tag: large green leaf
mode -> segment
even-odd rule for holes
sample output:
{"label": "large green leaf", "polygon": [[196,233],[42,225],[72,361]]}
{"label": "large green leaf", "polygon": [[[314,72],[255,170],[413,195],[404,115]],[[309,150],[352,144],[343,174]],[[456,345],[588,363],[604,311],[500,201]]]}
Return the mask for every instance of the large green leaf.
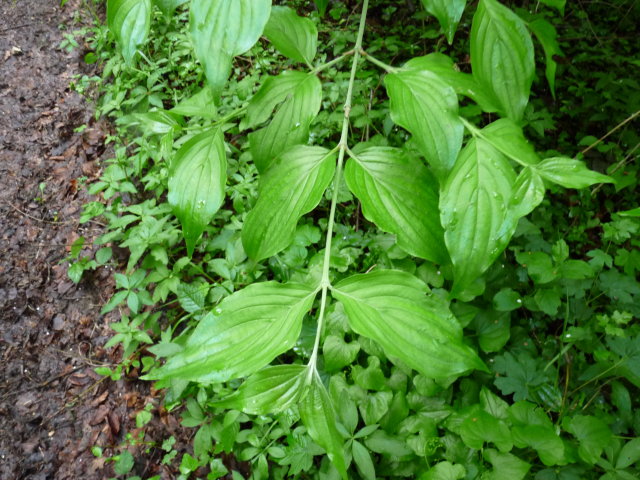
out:
{"label": "large green leaf", "polygon": [[108,0],[107,5],[107,23],[109,28],[114,35],[119,45],[122,55],[127,63],[131,64],[138,47],[146,41],[149,32],[151,20],[151,0]]}
{"label": "large green leaf", "polygon": [[178,151],[170,166],[168,189],[168,201],[181,223],[189,256],[193,253],[197,241],[222,204],[225,195],[226,169],[227,164],[223,138],[221,132],[217,129],[211,129],[189,139]]}
{"label": "large green leaf", "polygon": [[493,262],[505,247],[508,239],[500,233],[507,216],[507,209],[512,193],[512,186],[515,180],[515,174],[507,159],[482,138],[472,139],[461,153],[454,168],[443,186],[440,199],[441,222],[445,230],[445,241],[454,266],[454,283],[451,294],[455,297],[459,295],[479,277]]}
{"label": "large green leaf", "polygon": [[506,232],[510,229],[515,229],[518,220],[527,215],[537,207],[541,203],[544,198],[545,189],[543,180],[537,172],[531,167],[526,167],[521,171],[513,185],[511,197],[509,201],[508,208],[507,220],[500,236],[501,238],[508,234],[507,243],[511,235]]}
{"label": "large green leaf", "polygon": [[461,147],[464,128],[457,115],[458,101],[456,92],[438,76],[428,71],[407,70],[385,76],[385,83],[390,100],[390,113],[394,122],[411,132],[417,145],[440,179],[444,179],[452,167]]}
{"label": "large green leaf", "polygon": [[481,0],[473,19],[471,35],[471,59],[473,74],[480,85],[493,93],[500,108],[500,114],[518,122],[522,117],[528,100],[535,69],[533,44],[528,30],[524,21],[509,9],[495,0]]}
{"label": "large green leaf", "polygon": [[545,54],[546,67],[545,72],[546,78],[550,88],[553,97],[555,98],[555,77],[558,63],[554,60],[554,56],[564,56],[557,40],[557,32],[554,26],[549,22],[542,18],[537,18],[528,24],[529,28],[534,34],[542,46]]}
{"label": "large green leaf", "polygon": [[253,284],[225,298],[215,310],[215,314],[210,314],[201,320],[189,338],[184,350],[168,358],[166,364],[147,375],[146,379],[154,380],[167,378],[202,382],[220,382],[249,375],[268,365],[274,358],[292,348],[299,337],[303,316],[311,307],[317,291],[304,284],[281,284],[274,282]]}
{"label": "large green leaf", "polygon": [[349,188],[362,203],[363,215],[383,230],[397,235],[398,245],[410,254],[442,264],[448,262],[448,256],[444,242],[444,233],[439,220],[437,181],[421,161],[399,149],[387,147],[371,147],[357,153],[356,158],[349,160],[345,169],[345,179]]}
{"label": "large green leaf", "polygon": [[494,469],[481,475],[481,480],[524,480],[532,465],[509,453],[502,453],[492,449],[486,449],[483,453],[484,458],[493,465]]}
{"label": "large green leaf", "polygon": [[499,151],[504,154],[519,161],[521,164],[530,165],[534,165],[540,162],[540,159],[531,145],[525,138],[521,127],[509,119],[499,119],[484,127],[481,132],[482,137],[486,140]]}
{"label": "large green leaf", "polygon": [[314,369],[312,379],[299,403],[300,416],[311,438],[319,445],[325,449],[329,458],[344,480],[347,480],[346,466],[343,441],[337,429],[335,409],[327,392],[317,372]]}
{"label": "large green leaf", "polygon": [[441,378],[461,375],[475,369],[486,370],[485,366],[472,349],[462,342],[462,329],[443,301],[435,296],[427,296],[427,286],[414,276],[404,272],[389,270],[379,270],[368,274],[354,275],[338,283],[332,290],[332,295],[344,305],[350,325],[355,332],[378,342],[390,357],[399,359],[424,375],[433,378]]}
{"label": "large green leaf", "polygon": [[565,417],[563,421],[563,428],[577,438],[579,442],[578,452],[581,459],[590,464],[596,464],[599,460],[603,451],[610,443],[612,439],[612,433],[608,425],[601,419],[594,416],[576,415],[572,417]]}
{"label": "large green leaf", "polygon": [[286,71],[277,76],[269,76],[251,99],[248,105],[246,115],[240,126],[241,129],[252,128],[268,120],[276,106],[284,101],[295,92],[296,88],[309,77],[309,74],[297,71]]}
{"label": "large green leaf", "polygon": [[335,169],[335,155],[323,148],[299,145],[293,147],[283,154],[261,178],[259,198],[254,208],[247,216],[242,233],[242,239],[245,250],[250,257],[256,261],[272,256],[289,246],[293,240],[297,223],[301,216],[311,211],[317,206],[333,177]]}
{"label": "large green leaf", "polygon": [[196,58],[201,62],[204,68],[208,82],[216,97],[218,97],[231,71],[233,57],[249,50],[259,39],[268,20],[271,8],[271,0],[191,0],[190,11],[190,30]]}
{"label": "large green leaf", "polygon": [[290,8],[282,6],[273,6],[271,15],[264,31],[265,35],[274,46],[278,50],[284,55],[296,61],[310,65],[316,55],[318,34],[317,28],[312,20],[297,15],[295,11]]}
{"label": "large green leaf", "polygon": [[233,394],[219,402],[218,405],[231,409],[237,409],[249,414],[262,415],[279,413],[293,406],[299,398],[302,392],[307,370],[307,366],[297,365],[279,365],[277,366],[270,366],[250,376]]}
{"label": "large green leaf", "polygon": [[440,53],[432,53],[425,56],[417,57],[411,59],[405,64],[405,68],[416,70],[426,70],[434,73],[454,89],[457,94],[465,96],[473,100],[486,112],[496,112],[500,109],[496,104],[497,102],[490,90],[486,91],[484,87],[480,86],[471,74],[466,74],[459,71],[450,57]]}
{"label": "large green leaf", "polygon": [[307,143],[309,134],[309,126],[318,113],[321,105],[322,97],[322,88],[319,78],[311,75],[297,85],[281,106],[269,125],[249,135],[250,147],[254,162],[260,172],[266,171],[276,158],[282,154],[287,148],[294,145]]}
{"label": "large green leaf", "polygon": [[456,30],[466,4],[466,0],[421,0],[426,10],[437,18],[447,38],[449,44],[451,44]]}
{"label": "large green leaf", "polygon": [[597,183],[613,183],[614,181],[611,177],[588,169],[585,164],[581,161],[565,157],[552,157],[544,160],[536,166],[536,170],[543,178],[566,188],[570,188],[581,189]]}

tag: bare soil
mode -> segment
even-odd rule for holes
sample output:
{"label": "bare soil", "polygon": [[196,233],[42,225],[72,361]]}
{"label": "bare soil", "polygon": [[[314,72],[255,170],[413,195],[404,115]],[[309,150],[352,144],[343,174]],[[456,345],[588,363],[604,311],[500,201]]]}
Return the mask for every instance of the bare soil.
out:
{"label": "bare soil", "polygon": [[[71,243],[81,235],[90,240],[101,233],[101,226],[95,223],[79,224],[78,219],[82,206],[88,199],[81,184],[83,180],[90,182],[100,175],[100,159],[107,155],[102,144],[109,125],[93,121],[91,106],[69,88],[73,75],[88,71],[80,49],[68,54],[60,46],[65,29],[77,28],[79,1],[70,1],[61,9],[59,0],[1,0],[0,5],[0,443],[0,479],[99,479],[112,477],[111,464],[90,454],[90,447],[100,445],[107,449],[120,444],[125,431],[133,430],[135,413],[150,399],[147,386],[128,381],[110,382],[94,373],[94,367],[115,362],[102,347],[110,336],[109,319],[99,316],[100,307],[113,292],[112,272],[102,269],[88,276],[77,286],[68,279],[65,260]],[[172,478],[168,471],[163,472],[158,458],[150,458],[145,465],[135,465],[139,475],[162,474],[163,478]],[[81,133],[75,131],[80,125],[88,125]]]}

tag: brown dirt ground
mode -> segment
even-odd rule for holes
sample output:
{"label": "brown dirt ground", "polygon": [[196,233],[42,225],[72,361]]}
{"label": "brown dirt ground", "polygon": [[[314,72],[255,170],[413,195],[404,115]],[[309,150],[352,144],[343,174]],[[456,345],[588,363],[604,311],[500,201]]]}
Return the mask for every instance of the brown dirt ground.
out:
{"label": "brown dirt ground", "polygon": [[[65,260],[71,243],[81,235],[90,240],[102,232],[98,223],[78,224],[82,204],[89,200],[78,180],[84,176],[90,182],[100,175],[100,159],[108,155],[102,144],[109,125],[93,121],[91,107],[68,87],[74,75],[88,71],[80,51],[68,53],[59,47],[63,38],[61,25],[76,29],[80,0],[72,0],[60,9],[58,0],[1,0],[0,5],[0,435],[0,479],[101,479],[113,476],[111,464],[90,455],[92,445],[104,446],[106,455],[118,453],[110,447],[120,444],[126,431],[135,432],[135,414],[149,401],[159,404],[149,393],[149,386],[130,381],[110,382],[94,373],[94,367],[113,363],[116,352],[105,352],[102,347],[110,336],[109,319],[99,316],[100,307],[108,299],[114,288],[108,268],[86,276],[77,287],[67,277]],[[160,467],[160,452],[142,457],[138,447],[130,447],[138,461],[134,472],[146,478],[155,474],[174,478],[168,467]],[[155,429],[160,440],[176,432],[177,422],[173,417],[157,416],[147,433]],[[88,127],[80,134],[73,130],[85,123]],[[43,196],[38,185],[45,183]]]}

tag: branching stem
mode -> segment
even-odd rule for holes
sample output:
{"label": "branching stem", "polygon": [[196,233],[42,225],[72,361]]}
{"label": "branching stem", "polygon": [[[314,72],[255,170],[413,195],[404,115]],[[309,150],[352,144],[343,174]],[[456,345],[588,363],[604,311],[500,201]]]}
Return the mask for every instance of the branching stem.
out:
{"label": "branching stem", "polygon": [[307,382],[310,383],[315,371],[321,335],[323,330],[327,300],[327,293],[330,286],[330,280],[329,276],[333,233],[339,190],[342,178],[344,158],[347,147],[349,128],[349,119],[351,110],[354,87],[358,64],[362,50],[362,46],[369,0],[364,0],[360,20],[356,44],[353,50],[353,57],[350,78],[344,108],[344,114],[341,137],[338,146],[339,150],[336,171],[333,182],[334,186],[329,215],[326,237],[324,260],[321,281],[321,296],[316,335],[311,358],[309,362]]}

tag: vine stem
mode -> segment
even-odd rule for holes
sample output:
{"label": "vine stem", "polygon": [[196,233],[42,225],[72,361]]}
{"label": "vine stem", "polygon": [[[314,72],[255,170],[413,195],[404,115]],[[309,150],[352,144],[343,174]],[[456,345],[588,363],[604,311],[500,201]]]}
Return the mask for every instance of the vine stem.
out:
{"label": "vine stem", "polygon": [[324,325],[328,290],[331,286],[329,275],[333,233],[339,190],[342,178],[344,159],[348,147],[347,143],[349,130],[349,125],[355,79],[359,60],[361,55],[369,0],[364,0],[361,13],[358,33],[355,46],[353,50],[353,57],[351,71],[344,108],[344,115],[341,136],[338,146],[338,157],[334,181],[334,185],[327,228],[324,259],[320,286],[321,290],[321,297],[317,328],[312,354],[308,366],[307,383],[310,383],[315,372],[320,340]]}

